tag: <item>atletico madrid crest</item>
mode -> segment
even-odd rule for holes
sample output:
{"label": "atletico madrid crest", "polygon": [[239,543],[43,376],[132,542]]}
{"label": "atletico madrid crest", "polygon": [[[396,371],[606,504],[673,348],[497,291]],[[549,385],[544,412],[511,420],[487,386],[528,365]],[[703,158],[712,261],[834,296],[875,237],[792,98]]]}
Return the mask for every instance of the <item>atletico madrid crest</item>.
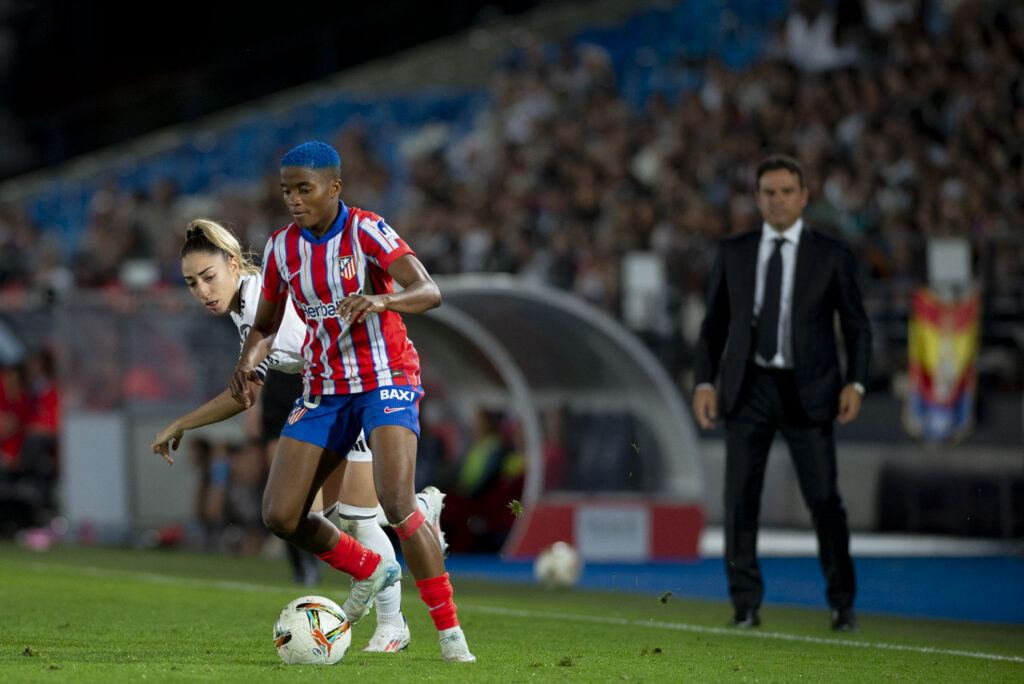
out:
{"label": "atletico madrid crest", "polygon": [[356,262],[353,256],[344,256],[342,257],[338,257],[338,265],[341,270],[342,278],[347,280],[355,277],[357,271]]}

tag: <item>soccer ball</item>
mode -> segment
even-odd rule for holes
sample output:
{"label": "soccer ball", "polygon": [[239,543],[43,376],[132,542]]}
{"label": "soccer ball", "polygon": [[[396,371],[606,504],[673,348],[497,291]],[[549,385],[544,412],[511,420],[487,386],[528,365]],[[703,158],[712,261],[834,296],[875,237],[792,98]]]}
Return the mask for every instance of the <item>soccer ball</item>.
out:
{"label": "soccer ball", "polygon": [[316,595],[300,597],[288,603],[280,612],[274,626],[274,643],[278,654],[285,664],[334,665],[343,658],[351,643],[350,624],[341,607],[329,599]]}
{"label": "soccer ball", "polygon": [[583,565],[580,555],[576,549],[566,542],[559,541],[541,551],[536,558],[533,569],[535,579],[543,586],[549,588],[566,588],[575,586],[578,582],[582,573]]}

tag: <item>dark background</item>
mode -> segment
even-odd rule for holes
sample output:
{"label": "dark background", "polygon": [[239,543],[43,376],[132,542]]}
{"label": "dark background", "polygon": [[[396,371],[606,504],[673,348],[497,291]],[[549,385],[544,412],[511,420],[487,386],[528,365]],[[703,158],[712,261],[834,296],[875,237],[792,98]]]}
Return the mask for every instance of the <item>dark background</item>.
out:
{"label": "dark background", "polygon": [[55,163],[172,124],[186,122],[235,104],[333,74],[345,68],[405,49],[503,15],[517,14],[556,0],[514,0],[427,2],[392,0],[373,0],[363,3],[247,3],[187,0],[176,2],[135,2],[91,0],[0,0],[0,169],[0,180]]}

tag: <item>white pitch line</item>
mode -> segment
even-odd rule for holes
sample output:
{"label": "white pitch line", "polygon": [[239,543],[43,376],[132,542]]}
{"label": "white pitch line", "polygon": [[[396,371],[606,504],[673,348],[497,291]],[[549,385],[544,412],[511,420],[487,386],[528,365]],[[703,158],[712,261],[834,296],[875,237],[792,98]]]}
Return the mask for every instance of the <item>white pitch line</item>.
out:
{"label": "white pitch line", "polygon": [[671,622],[635,620],[619,618],[515,609],[476,605],[471,603],[464,604],[469,610],[514,617],[537,618],[639,627],[654,628],[693,632],[726,636],[735,636],[843,646],[958,656],[989,660],[1024,663],[1024,657],[945,649],[873,642],[866,642],[843,639],[833,639],[745,629],[733,629],[709,627]]}
{"label": "white pitch line", "polygon": [[[650,620],[633,620],[621,618],[507,608],[477,604],[460,600],[460,608],[477,612],[532,619],[546,619],[683,631],[724,636],[769,639],[794,642],[955,656],[987,660],[1024,663],[1024,657],[928,647],[816,637],[746,629],[732,629]],[[64,571],[98,577],[119,577],[154,584],[210,588],[251,593],[278,593],[287,590],[288,586],[278,586],[232,581],[181,577],[148,572],[118,570],[87,566],[76,566],[64,564],[27,563],[34,571]]]}
{"label": "white pitch line", "polygon": [[[272,585],[233,581],[182,577],[149,572],[124,570],[87,566],[80,566],[58,563],[38,563],[23,563],[35,571],[53,571],[66,572],[100,578],[123,578],[151,584],[158,584],[174,586],[189,586],[203,588],[210,588],[251,593],[277,593],[288,590],[291,584],[276,586]],[[17,560],[10,564],[21,564]]]}

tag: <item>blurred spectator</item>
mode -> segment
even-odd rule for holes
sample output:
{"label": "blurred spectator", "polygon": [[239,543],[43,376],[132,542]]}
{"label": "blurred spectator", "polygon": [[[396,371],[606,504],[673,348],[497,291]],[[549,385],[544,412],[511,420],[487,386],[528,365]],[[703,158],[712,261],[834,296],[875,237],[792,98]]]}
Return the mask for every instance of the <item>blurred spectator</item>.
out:
{"label": "blurred spectator", "polygon": [[11,290],[27,289],[31,282],[34,265],[40,257],[39,234],[24,212],[13,206],[0,206],[0,288]]}
{"label": "blurred spectator", "polygon": [[[207,548],[246,555],[255,555],[260,551],[267,534],[261,518],[261,501],[266,472],[266,466],[262,446],[255,441],[246,444],[212,443],[208,457],[208,481],[201,481],[198,494],[202,509],[200,520],[211,533],[207,540]],[[207,457],[202,448],[193,453],[199,465]]]}
{"label": "blurred spectator", "polygon": [[567,475],[573,461],[573,456],[570,451],[567,433],[569,416],[567,406],[558,406],[546,410],[543,415],[543,428],[544,432],[542,450],[545,471],[544,478],[544,487],[546,491],[559,491],[565,484]]}
{"label": "blurred spectator", "polygon": [[454,491],[465,497],[477,497],[491,486],[500,471],[505,448],[500,429],[502,415],[498,412],[482,408],[477,410],[473,419],[470,445],[459,464],[454,484]]}
{"label": "blurred spectator", "polygon": [[490,488],[485,494],[477,499],[478,513],[483,522],[483,528],[476,541],[476,545],[480,550],[496,552],[500,550],[512,528],[519,510],[515,504],[521,500],[525,477],[526,465],[522,422],[517,419],[507,419],[502,422],[501,431],[504,447],[500,467],[495,479]]}
{"label": "blurred spectator", "polygon": [[190,523],[190,537],[196,540],[198,546],[205,550],[212,550],[216,547],[215,538],[218,517],[212,509],[211,502],[214,476],[213,465],[213,446],[209,440],[201,437],[190,436],[187,441],[189,453],[189,461],[196,471],[196,487],[194,498],[192,519]]}
{"label": "blurred spectator", "polygon": [[450,418],[452,411],[444,402],[443,398],[432,396],[429,390],[421,403],[420,421],[421,433],[417,448],[416,473],[416,490],[420,492],[425,486],[444,484],[461,448],[461,438],[459,425]]}
{"label": "blurred spectator", "polygon": [[243,445],[231,445],[226,448],[230,462],[228,481],[225,489],[222,522],[225,528],[221,540],[222,547],[232,552],[247,555],[258,554],[268,534],[262,522],[261,503],[264,482],[266,477],[266,466],[262,445],[256,440]]}
{"label": "blurred spectator", "polygon": [[42,512],[49,512],[55,509],[55,488],[59,472],[58,449],[58,438],[60,427],[60,391],[57,380],[54,356],[47,348],[31,353],[26,360],[26,378],[31,400],[31,410],[25,428],[25,436],[20,455],[20,469],[37,493],[35,499]]}
{"label": "blurred spectator", "polygon": [[25,424],[30,413],[30,406],[25,385],[24,368],[19,359],[11,357],[0,361],[0,538],[8,538],[19,529],[35,524],[35,506],[21,483],[21,464],[19,456],[25,433]]}
{"label": "blurred spectator", "polygon": [[863,16],[872,33],[881,36],[889,36],[900,28],[911,25],[918,17],[918,0],[863,0]]}
{"label": "blurred spectator", "polygon": [[[803,72],[815,73],[849,66],[858,61],[858,50],[848,33],[841,30],[837,9],[821,0],[795,0],[793,8],[785,22],[784,29],[785,53],[792,64]],[[840,9],[859,6],[859,0],[839,1]],[[847,17],[845,26],[856,25],[859,18],[855,16],[852,21]]]}
{"label": "blurred spectator", "polygon": [[[503,519],[511,516],[508,506],[507,487],[503,487],[506,474],[514,479],[517,475],[514,463],[521,455],[511,453],[510,445],[502,433],[502,414],[497,411],[481,408],[474,413],[468,448],[456,465],[450,479],[441,486],[447,495],[442,516],[442,524],[450,551],[492,552],[498,549],[507,530]],[[507,462],[511,465],[508,474],[504,470]]]}
{"label": "blurred spectator", "polygon": [[27,432],[28,423],[33,413],[32,398],[28,384],[27,370],[23,361],[7,362],[0,366],[0,465],[9,473],[20,473],[22,467],[21,452]]}

